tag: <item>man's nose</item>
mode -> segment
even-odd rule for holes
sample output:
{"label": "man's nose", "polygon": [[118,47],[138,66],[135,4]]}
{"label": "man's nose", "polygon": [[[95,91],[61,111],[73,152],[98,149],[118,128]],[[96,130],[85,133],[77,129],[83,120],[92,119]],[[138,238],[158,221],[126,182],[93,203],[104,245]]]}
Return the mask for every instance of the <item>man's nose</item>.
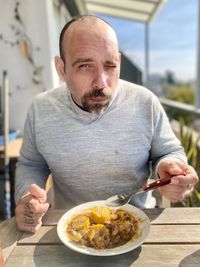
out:
{"label": "man's nose", "polygon": [[108,78],[106,73],[103,71],[97,71],[94,79],[93,84],[94,88],[103,88],[107,87],[107,78]]}

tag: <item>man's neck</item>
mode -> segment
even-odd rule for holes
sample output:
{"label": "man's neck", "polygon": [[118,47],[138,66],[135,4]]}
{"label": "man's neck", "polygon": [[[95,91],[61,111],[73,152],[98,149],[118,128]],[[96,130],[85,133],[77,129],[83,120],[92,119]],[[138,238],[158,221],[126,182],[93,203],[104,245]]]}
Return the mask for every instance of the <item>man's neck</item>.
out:
{"label": "man's neck", "polygon": [[78,104],[77,104],[72,95],[71,95],[73,102],[81,109],[87,112],[90,112],[86,110],[83,108],[83,107]]}

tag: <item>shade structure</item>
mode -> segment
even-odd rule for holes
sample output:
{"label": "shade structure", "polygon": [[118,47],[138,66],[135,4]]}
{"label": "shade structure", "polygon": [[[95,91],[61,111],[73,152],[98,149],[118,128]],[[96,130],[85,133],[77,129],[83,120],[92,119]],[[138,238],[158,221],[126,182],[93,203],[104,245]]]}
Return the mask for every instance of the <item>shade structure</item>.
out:
{"label": "shade structure", "polygon": [[76,0],[77,5],[79,9],[80,13],[100,14],[108,16],[117,17],[119,18],[132,20],[145,23],[149,23],[156,15],[159,11],[162,6],[166,3],[166,0]]}

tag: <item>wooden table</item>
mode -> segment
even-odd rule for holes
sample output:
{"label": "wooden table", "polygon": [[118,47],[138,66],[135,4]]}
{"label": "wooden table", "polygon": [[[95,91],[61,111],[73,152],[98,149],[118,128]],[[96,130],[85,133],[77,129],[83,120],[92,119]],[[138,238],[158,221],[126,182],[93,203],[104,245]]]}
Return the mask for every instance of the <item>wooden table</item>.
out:
{"label": "wooden table", "polygon": [[80,254],[69,249],[60,243],[56,230],[56,225],[59,219],[64,212],[63,210],[50,211],[45,215],[41,229],[34,235],[23,233],[17,230],[13,218],[0,224],[0,244],[3,249],[4,258],[6,262],[5,266],[10,267],[14,266],[27,267],[37,266],[38,267],[57,267],[61,266],[74,267],[115,267],[113,266],[122,267],[128,266],[137,267],[200,267],[200,208],[167,208],[165,209],[149,209],[143,211],[149,216],[151,223],[151,230],[149,235],[144,244],[136,249],[125,254],[115,256],[103,257],[91,256]]}
{"label": "wooden table", "polygon": [[[8,157],[11,158],[18,158],[19,156],[20,149],[22,144],[22,138],[16,138],[18,139],[9,142],[8,145]],[[4,149],[4,147],[2,146],[0,146],[0,153],[2,153]]]}

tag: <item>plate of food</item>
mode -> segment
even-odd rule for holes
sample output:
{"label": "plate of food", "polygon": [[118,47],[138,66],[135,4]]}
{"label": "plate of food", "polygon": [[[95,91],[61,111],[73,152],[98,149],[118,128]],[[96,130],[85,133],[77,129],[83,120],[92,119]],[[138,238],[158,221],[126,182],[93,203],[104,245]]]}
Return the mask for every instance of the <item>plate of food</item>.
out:
{"label": "plate of food", "polygon": [[88,202],[77,206],[64,213],[60,219],[57,226],[57,232],[62,243],[71,249],[80,253],[98,256],[107,256],[123,254],[132,250],[140,246],[144,242],[148,235],[150,230],[150,223],[149,219],[143,211],[131,205],[127,204],[119,208],[115,208],[106,206],[105,201],[94,201],[92,202]]}

